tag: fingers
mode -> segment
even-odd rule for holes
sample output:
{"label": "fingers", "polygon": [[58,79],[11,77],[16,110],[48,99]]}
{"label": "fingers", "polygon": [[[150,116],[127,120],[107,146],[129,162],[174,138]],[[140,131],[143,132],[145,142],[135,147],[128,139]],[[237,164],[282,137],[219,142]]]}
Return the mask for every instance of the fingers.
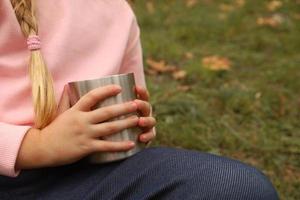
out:
{"label": "fingers", "polygon": [[90,111],[93,106],[107,98],[117,95],[121,91],[121,87],[117,85],[107,85],[109,86],[105,86],[97,88],[92,90],[82,97],[79,100],[73,107],[81,111]]}
{"label": "fingers", "polygon": [[141,100],[134,100],[134,101],[137,105],[139,112],[140,110],[141,115],[146,117],[150,115],[151,111],[151,104],[145,101]]}
{"label": "fingers", "polygon": [[140,99],[145,101],[149,101],[149,95],[150,97],[148,90],[145,88],[138,86],[136,86],[136,91],[139,98]]}
{"label": "fingers", "polygon": [[156,119],[152,117],[140,117],[138,122],[138,126],[145,128],[151,128],[155,126],[156,124]]}
{"label": "fingers", "polygon": [[139,140],[144,143],[145,143],[149,142],[155,138],[155,136],[156,136],[154,131],[152,130],[147,131],[149,132],[144,133],[139,136]]}
{"label": "fingers", "polygon": [[132,149],[135,145],[136,144],[132,141],[122,141],[118,142],[114,141],[95,140],[92,143],[92,148],[94,152],[113,152],[126,151]]}
{"label": "fingers", "polygon": [[126,129],[130,128],[135,127],[138,125],[139,119],[137,116],[131,116],[131,117],[119,120],[111,121],[112,122],[107,122],[95,125],[92,126],[92,137],[97,138],[105,136],[114,134]]}
{"label": "fingers", "polygon": [[151,117],[141,117],[139,120],[138,125],[143,128],[144,128],[145,132],[146,133],[142,133],[139,137],[139,140],[144,143],[146,143],[154,139],[156,135],[155,127],[156,123],[156,122],[155,118]]}
{"label": "fingers", "polygon": [[134,102],[128,102],[126,103],[118,104],[110,106],[106,106],[92,111],[88,113],[89,118],[88,120],[92,123],[96,124],[107,120],[113,118],[123,115],[135,112],[136,110],[137,112],[137,104]]}

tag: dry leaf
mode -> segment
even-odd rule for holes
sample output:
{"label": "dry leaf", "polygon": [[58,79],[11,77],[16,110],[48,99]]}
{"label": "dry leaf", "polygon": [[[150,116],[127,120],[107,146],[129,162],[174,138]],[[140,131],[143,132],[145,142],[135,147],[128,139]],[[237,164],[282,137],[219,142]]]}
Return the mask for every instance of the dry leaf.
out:
{"label": "dry leaf", "polygon": [[190,8],[195,6],[198,2],[198,0],[186,0],[186,7]]}
{"label": "dry leaf", "polygon": [[243,7],[245,4],[245,0],[236,0],[236,5],[239,7]]}
{"label": "dry leaf", "polygon": [[167,72],[173,72],[178,71],[178,67],[177,67],[173,65],[167,65]]}
{"label": "dry leaf", "polygon": [[194,54],[191,52],[187,52],[184,54],[185,58],[190,60],[194,58]]}
{"label": "dry leaf", "polygon": [[269,26],[275,28],[273,27],[278,27],[281,23],[282,25],[283,20],[284,20],[282,16],[278,14],[276,14],[270,17],[261,17],[257,18],[256,23],[261,26]]}
{"label": "dry leaf", "polygon": [[147,69],[145,70],[146,74],[151,75],[157,75],[158,73],[158,72],[152,69]]}
{"label": "dry leaf", "polygon": [[179,70],[174,72],[173,73],[172,75],[175,80],[181,80],[185,78],[186,78],[187,74],[187,72],[183,70]]}
{"label": "dry leaf", "polygon": [[210,56],[202,59],[202,65],[206,68],[211,70],[216,71],[230,70],[231,66],[231,62],[228,58],[216,56]]}
{"label": "dry leaf", "polygon": [[157,72],[163,73],[164,72],[172,72],[176,70],[176,67],[174,66],[166,65],[166,62],[164,60],[158,61],[156,61],[150,58],[149,57],[146,61],[146,62],[152,70],[153,70]]}
{"label": "dry leaf", "polygon": [[260,99],[262,95],[262,93],[261,92],[257,92],[255,95],[255,99]]}
{"label": "dry leaf", "polygon": [[149,58],[149,59],[146,60],[146,62],[150,67],[151,68],[156,71],[159,72],[165,72],[167,68],[166,65],[165,61],[163,60],[159,61],[155,61]]}
{"label": "dry leaf", "polygon": [[222,4],[224,3],[220,4],[219,9],[224,12],[230,12],[234,10],[235,9],[233,5],[227,4]]}
{"label": "dry leaf", "polygon": [[147,1],[146,4],[146,6],[148,13],[153,14],[155,11],[155,7],[153,2],[151,1]]}
{"label": "dry leaf", "polygon": [[277,0],[274,0],[270,2],[266,5],[268,10],[270,11],[274,11],[280,8],[281,6],[282,8],[283,3],[281,1]]}
{"label": "dry leaf", "polygon": [[184,92],[186,92],[190,90],[191,90],[191,86],[187,85],[179,85],[178,87],[177,85],[177,90]]}

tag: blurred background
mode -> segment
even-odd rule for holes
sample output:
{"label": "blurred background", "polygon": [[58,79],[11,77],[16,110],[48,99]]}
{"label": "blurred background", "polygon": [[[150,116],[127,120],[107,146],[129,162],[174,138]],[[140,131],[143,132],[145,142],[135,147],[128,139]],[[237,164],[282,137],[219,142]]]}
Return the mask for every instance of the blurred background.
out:
{"label": "blurred background", "polygon": [[152,145],[169,146],[202,151],[225,156],[240,160],[260,169],[268,176],[278,191],[282,199],[300,200],[300,19],[300,0],[142,0],[134,0],[131,4],[136,14],[141,30],[141,35],[144,54],[145,71],[155,115],[158,121],[157,130],[158,134],[156,142]]}

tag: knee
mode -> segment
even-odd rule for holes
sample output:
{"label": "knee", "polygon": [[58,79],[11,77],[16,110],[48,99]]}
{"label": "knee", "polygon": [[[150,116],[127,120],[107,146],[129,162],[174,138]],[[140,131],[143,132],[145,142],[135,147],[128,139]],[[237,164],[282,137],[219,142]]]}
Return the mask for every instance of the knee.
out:
{"label": "knee", "polygon": [[214,197],[227,197],[229,199],[270,200],[277,200],[278,198],[277,193],[273,186],[266,176],[261,172],[255,168],[234,160],[229,159],[225,158],[218,158],[221,160],[217,160],[212,163],[214,166],[207,170],[206,175],[207,186],[208,186],[214,195]]}
{"label": "knee", "polygon": [[174,148],[151,148],[144,151],[143,155],[145,159],[148,159],[149,166],[155,168],[156,173],[161,174],[166,178],[168,177],[174,181],[180,181],[182,184],[183,191],[189,191],[190,194],[198,194],[201,199],[221,199],[242,199],[261,200],[259,199],[269,200],[278,199],[276,191],[266,176],[256,169],[238,161],[214,155],[193,151],[173,149]]}

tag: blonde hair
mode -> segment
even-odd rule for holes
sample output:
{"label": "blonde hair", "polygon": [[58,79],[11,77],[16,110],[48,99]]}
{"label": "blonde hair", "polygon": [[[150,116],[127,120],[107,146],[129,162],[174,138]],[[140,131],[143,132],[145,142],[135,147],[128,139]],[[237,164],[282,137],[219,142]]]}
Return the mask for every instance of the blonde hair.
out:
{"label": "blonde hair", "polygon": [[[40,50],[32,50],[30,56],[29,71],[32,88],[32,94],[35,116],[35,127],[40,129],[46,127],[53,120],[56,115],[57,107],[53,85],[52,77],[47,68],[43,58]],[[12,5],[24,36],[27,38],[31,35],[38,35],[38,27],[34,9],[34,0],[11,0]]]}

